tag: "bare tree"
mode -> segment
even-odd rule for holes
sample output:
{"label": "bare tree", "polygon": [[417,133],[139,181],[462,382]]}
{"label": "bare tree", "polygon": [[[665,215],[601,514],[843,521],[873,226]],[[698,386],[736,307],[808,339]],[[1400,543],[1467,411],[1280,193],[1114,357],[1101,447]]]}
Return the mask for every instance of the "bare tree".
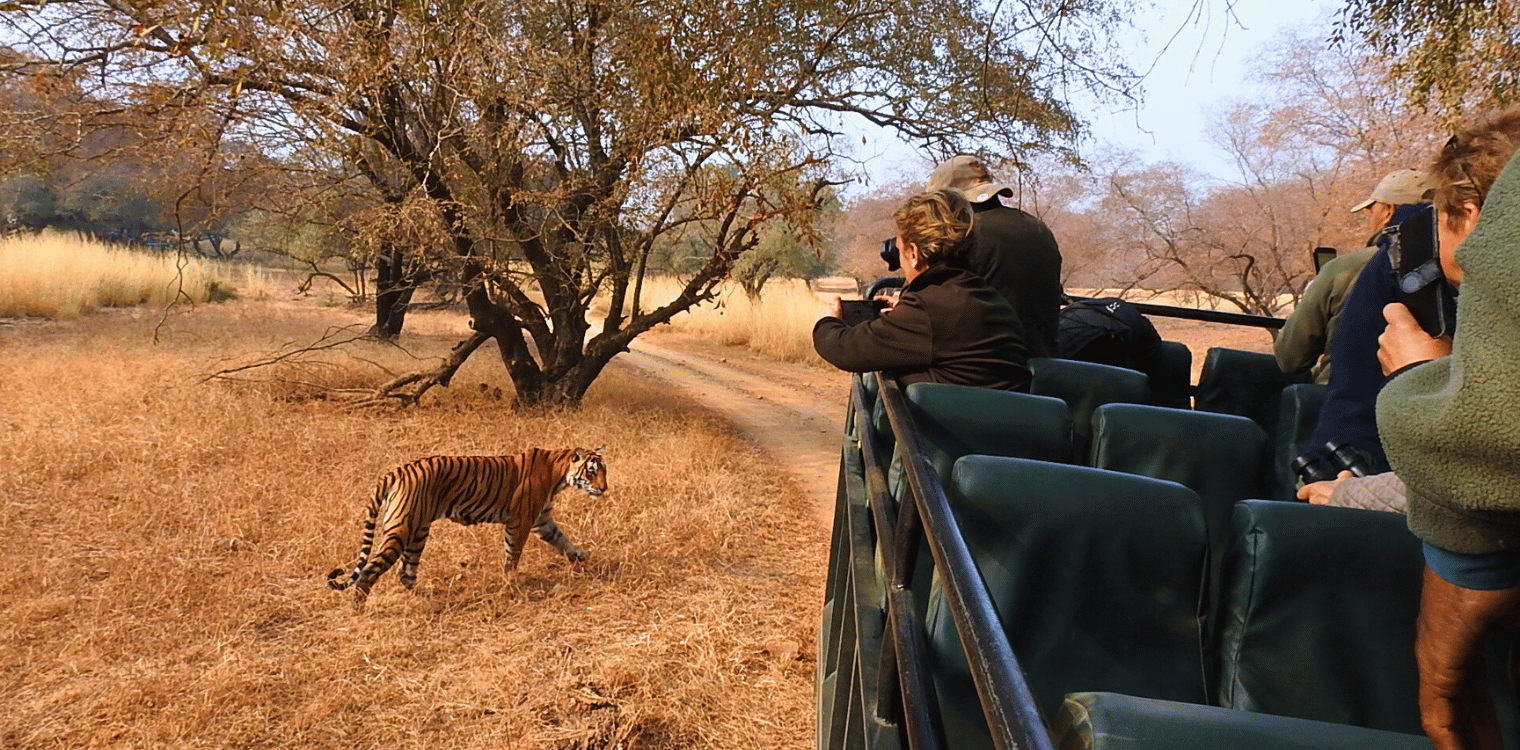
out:
{"label": "bare tree", "polygon": [[922,191],[923,178],[899,180],[878,187],[869,193],[859,195],[850,201],[840,215],[834,236],[838,270],[864,283],[869,283],[889,273],[880,255],[883,240],[893,237],[895,229],[891,216],[910,196]]}
{"label": "bare tree", "polygon": [[[1117,4],[1010,3],[795,0],[781,5],[705,0],[668,4],[621,0],[486,1],[467,3],[403,3],[392,0],[323,0],[295,5],[269,0],[238,4],[193,0],[168,6],[144,0],[24,1],[3,6],[8,39],[23,39],[28,60],[89,72],[113,100],[211,108],[239,136],[291,152],[314,150],[336,155],[384,195],[430,204],[463,280],[474,332],[442,369],[398,379],[381,392],[413,402],[486,341],[494,341],[523,404],[576,403],[609,360],[641,333],[711,296],[737,259],[757,243],[757,229],[778,217],[804,222],[826,186],[843,177],[835,168],[846,120],[887,129],[937,155],[975,149],[997,156],[1060,143],[1076,134],[1079,122],[1059,99],[1075,86],[1112,90],[1129,84],[1105,32],[1119,21]],[[648,300],[642,286],[646,260],[663,235],[699,227],[705,259],[673,300]]]}
{"label": "bare tree", "polygon": [[1238,102],[1217,116],[1213,129],[1213,145],[1235,165],[1234,176],[1211,179],[1182,164],[1141,164],[1130,154],[1114,154],[1095,159],[1096,182],[1052,164],[1037,182],[1042,214],[1057,234],[1076,278],[1090,286],[1196,291],[1250,313],[1274,315],[1294,304],[1313,271],[1311,254],[1313,247],[1361,248],[1367,239],[1365,227],[1347,209],[1362,200],[1381,177],[1394,169],[1424,166],[1440,128],[1431,118],[1409,109],[1389,86],[1385,66],[1375,55],[1356,54],[1291,33],[1283,35],[1256,63],[1269,95],[1252,102]]}

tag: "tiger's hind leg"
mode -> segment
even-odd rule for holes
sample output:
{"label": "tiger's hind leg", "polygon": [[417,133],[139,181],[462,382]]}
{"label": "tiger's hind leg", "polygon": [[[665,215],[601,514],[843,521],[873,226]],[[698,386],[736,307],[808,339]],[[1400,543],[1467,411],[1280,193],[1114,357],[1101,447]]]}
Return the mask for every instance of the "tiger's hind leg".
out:
{"label": "tiger's hind leg", "polygon": [[340,568],[333,569],[327,576],[329,588],[340,591],[345,590],[359,581],[363,571],[370,558],[380,504],[380,498],[378,494],[368,507],[358,560],[352,572],[346,580],[341,581],[337,579],[345,572]]}
{"label": "tiger's hind leg", "polygon": [[377,551],[362,568],[354,585],[354,599],[353,606],[356,612],[362,610],[370,591],[377,579],[393,566],[402,554],[405,545],[400,534],[389,534],[382,541]]}
{"label": "tiger's hind leg", "polygon": [[552,518],[550,512],[546,510],[532,528],[532,532],[542,540],[556,548],[570,560],[577,562],[584,560],[587,556],[585,552],[570,542],[568,538],[559,528]]}
{"label": "tiger's hind leg", "polygon": [[430,528],[425,526],[418,530],[412,540],[405,548],[401,557],[402,565],[399,574],[399,578],[402,585],[409,590],[414,588],[416,582],[418,565],[427,540]]}

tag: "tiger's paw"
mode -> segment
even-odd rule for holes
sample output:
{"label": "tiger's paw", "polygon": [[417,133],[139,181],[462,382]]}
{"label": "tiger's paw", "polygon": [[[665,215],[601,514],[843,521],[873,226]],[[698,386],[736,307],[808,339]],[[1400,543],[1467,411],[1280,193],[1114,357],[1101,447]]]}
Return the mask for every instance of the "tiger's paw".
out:
{"label": "tiger's paw", "polygon": [[342,591],[348,587],[348,582],[338,580],[344,573],[344,569],[335,569],[327,575],[327,584],[332,589]]}
{"label": "tiger's paw", "polygon": [[588,553],[579,548],[573,547],[566,551],[565,555],[571,562],[580,562],[588,558]]}

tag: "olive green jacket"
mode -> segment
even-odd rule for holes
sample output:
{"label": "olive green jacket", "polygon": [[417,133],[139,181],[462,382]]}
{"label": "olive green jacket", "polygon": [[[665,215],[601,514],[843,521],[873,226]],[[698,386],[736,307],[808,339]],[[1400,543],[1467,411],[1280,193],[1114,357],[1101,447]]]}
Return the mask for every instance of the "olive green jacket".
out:
{"label": "olive green jacket", "polygon": [[1323,266],[1307,288],[1275,339],[1274,350],[1280,368],[1284,373],[1292,374],[1311,367],[1314,383],[1328,384],[1332,362],[1328,358],[1340,311],[1362,269],[1378,248],[1370,247],[1332,259]]}
{"label": "olive green jacket", "polygon": [[1378,399],[1377,422],[1392,467],[1409,488],[1407,511],[1410,530],[1430,544],[1455,553],[1474,554],[1520,549],[1520,159],[1512,159],[1494,185],[1472,232],[1457,249],[1455,260],[1464,269],[1453,354],[1405,370],[1384,387]]}

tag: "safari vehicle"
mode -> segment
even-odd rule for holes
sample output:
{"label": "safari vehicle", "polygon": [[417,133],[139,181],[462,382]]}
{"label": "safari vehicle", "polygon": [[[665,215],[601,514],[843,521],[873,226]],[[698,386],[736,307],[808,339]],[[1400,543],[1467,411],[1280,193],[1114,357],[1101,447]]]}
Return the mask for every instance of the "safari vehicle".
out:
{"label": "safari vehicle", "polygon": [[[818,748],[1000,748],[1121,750],[1242,748],[1430,748],[1420,726],[1413,645],[1422,569],[1420,546],[1399,515],[1294,502],[1295,478],[1288,466],[1312,429],[1323,387],[1282,376],[1271,355],[1218,348],[1209,350],[1195,385],[1188,347],[1167,341],[1167,368],[1154,381],[1135,371],[1068,360],[1034,360],[1031,394],[922,383],[904,388],[880,372],[855,377],[843,442],[826,597],[821,617],[817,682]],[[1517,748],[1513,637],[1490,643],[1491,683],[1508,747]],[[1281,325],[1270,318],[1145,306],[1143,312],[1258,326]]]}

